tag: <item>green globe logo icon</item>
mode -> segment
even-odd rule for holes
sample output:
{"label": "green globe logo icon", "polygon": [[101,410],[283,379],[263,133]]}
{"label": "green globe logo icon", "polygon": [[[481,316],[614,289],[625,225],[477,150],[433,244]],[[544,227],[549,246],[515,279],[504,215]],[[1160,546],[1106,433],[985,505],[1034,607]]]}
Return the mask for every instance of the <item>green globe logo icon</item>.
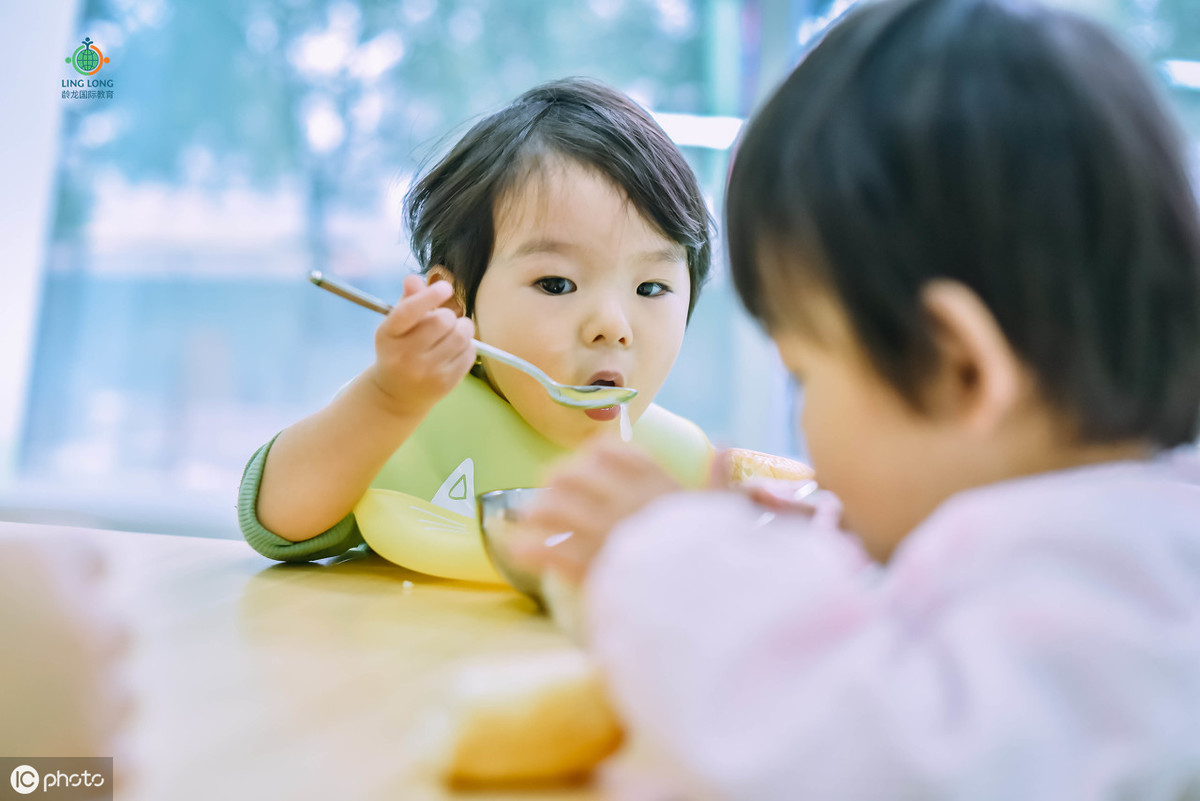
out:
{"label": "green globe logo icon", "polygon": [[71,57],[66,58],[66,62],[72,64],[76,71],[84,75],[90,75],[99,71],[104,64],[109,62],[108,58],[104,57],[99,49],[89,38],[85,38],[81,46],[75,50]]}
{"label": "green globe logo icon", "polygon": [[95,51],[88,49],[84,49],[76,58],[75,64],[84,72],[89,72],[95,69],[99,63],[99,58]]}

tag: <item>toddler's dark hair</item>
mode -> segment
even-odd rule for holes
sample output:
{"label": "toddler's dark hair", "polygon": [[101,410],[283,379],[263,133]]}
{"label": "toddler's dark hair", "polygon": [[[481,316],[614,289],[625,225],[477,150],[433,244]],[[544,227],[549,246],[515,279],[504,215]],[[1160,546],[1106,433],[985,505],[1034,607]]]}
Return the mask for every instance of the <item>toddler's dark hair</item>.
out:
{"label": "toddler's dark hair", "polygon": [[476,123],[450,152],[413,185],[404,202],[412,249],[424,271],[441,264],[452,273],[465,294],[466,314],[472,315],[477,289],[491,257],[495,239],[494,214],[497,202],[538,169],[545,157],[563,157],[599,173],[625,193],[638,212],[668,238],[685,248],[691,287],[688,318],[710,269],[713,222],[695,176],[678,148],[645,110],[621,93],[597,81],[574,78],[545,83],[523,94],[508,106]]}
{"label": "toddler's dark hair", "polygon": [[1028,2],[997,0],[890,0],[863,7],[830,30],[752,120],[736,154],[727,192],[727,231],[734,284],[750,313],[769,328],[804,330],[795,302],[797,288],[816,287],[840,304],[878,371],[918,410],[923,382],[937,362],[930,327],[921,302],[922,287],[939,278],[957,281],[974,291],[994,315],[1013,348],[1036,373],[1046,399],[1071,415],[1086,442],[1144,438],[1167,447],[1195,440],[1200,422],[1200,213],[1188,176],[1183,139],[1151,81],[1104,29],[1083,17]]}

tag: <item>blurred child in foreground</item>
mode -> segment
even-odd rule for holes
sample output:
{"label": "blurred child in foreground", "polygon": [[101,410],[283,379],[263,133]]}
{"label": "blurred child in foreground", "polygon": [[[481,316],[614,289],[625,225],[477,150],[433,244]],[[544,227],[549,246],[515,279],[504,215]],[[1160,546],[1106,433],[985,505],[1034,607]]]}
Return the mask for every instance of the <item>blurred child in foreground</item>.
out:
{"label": "blurred child in foreground", "polygon": [[752,119],[736,153],[726,203],[732,274],[747,310],[764,325],[804,390],[803,427],[818,481],[843,504],[841,526],[824,525],[806,505],[758,493],[670,493],[677,485],[641,453],[602,442],[560,472],[530,522],[540,530],[575,532],[555,547],[530,544],[525,559],[584,579],[592,649],[605,670],[614,701],[656,771],[653,797],[773,799],[1200,799],[1200,466],[1194,445],[1200,423],[1200,214],[1187,174],[1182,139],[1146,75],[1100,26],[1072,14],[1009,0],[892,0],[858,9],[829,32]]}

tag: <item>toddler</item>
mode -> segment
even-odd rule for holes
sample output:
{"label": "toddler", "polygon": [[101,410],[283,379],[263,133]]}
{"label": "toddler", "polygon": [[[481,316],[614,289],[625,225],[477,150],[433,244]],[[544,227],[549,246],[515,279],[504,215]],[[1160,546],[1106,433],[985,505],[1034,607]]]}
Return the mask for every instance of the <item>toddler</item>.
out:
{"label": "toddler", "polygon": [[[405,202],[413,249],[426,278],[406,277],[403,296],[375,333],[375,361],[323,409],[285,429],[253,456],[243,476],[238,517],[247,542],[267,557],[292,562],[335,555],[364,542],[408,567],[456,578],[493,578],[474,527],[475,496],[489,490],[541,484],[545,467],[587,440],[619,426],[617,407],[585,411],[556,404],[533,378],[506,365],[476,360],[473,337],[526,359],[563,384],[627,386],[639,390],[628,409],[635,439],[684,485],[702,485],[712,448],[698,427],[651,404],[679,353],[686,325],[710,266],[711,219],[694,175],[679,151],[648,113],[623,95],[597,82],[572,78],[539,86],[475,125],[411,190]],[[370,531],[354,513],[368,489],[382,490],[371,497],[400,498]],[[414,562],[421,537],[426,561]]]}
{"label": "toddler", "polygon": [[1200,798],[1200,466],[1194,445],[1200,421],[1200,218],[1179,135],[1150,80],[1101,27],[1080,17],[1019,0],[885,0],[856,10],[828,32],[753,118],[739,145],[729,180],[726,216],[732,273],[745,306],[765,327],[804,390],[802,423],[817,480],[844,505],[840,529],[786,496],[721,492],[669,494],[660,470],[638,454],[604,443],[560,471],[530,524],[574,537],[523,551],[527,561],[583,576],[592,649],[606,672],[609,690],[652,770],[618,796],[647,798],[1079,800]]}

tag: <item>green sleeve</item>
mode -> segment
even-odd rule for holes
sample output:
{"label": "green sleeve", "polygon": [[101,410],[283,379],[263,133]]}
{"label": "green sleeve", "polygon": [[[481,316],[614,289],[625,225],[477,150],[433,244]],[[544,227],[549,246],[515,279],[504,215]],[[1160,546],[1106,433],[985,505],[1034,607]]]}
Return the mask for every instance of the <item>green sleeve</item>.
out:
{"label": "green sleeve", "polygon": [[292,542],[273,533],[262,526],[257,517],[256,508],[263,467],[275,437],[253,454],[246,467],[241,482],[237,506],[239,525],[246,540],[257,552],[271,559],[288,562],[305,562],[338,555],[364,543],[352,513],[315,538],[299,542]]}

